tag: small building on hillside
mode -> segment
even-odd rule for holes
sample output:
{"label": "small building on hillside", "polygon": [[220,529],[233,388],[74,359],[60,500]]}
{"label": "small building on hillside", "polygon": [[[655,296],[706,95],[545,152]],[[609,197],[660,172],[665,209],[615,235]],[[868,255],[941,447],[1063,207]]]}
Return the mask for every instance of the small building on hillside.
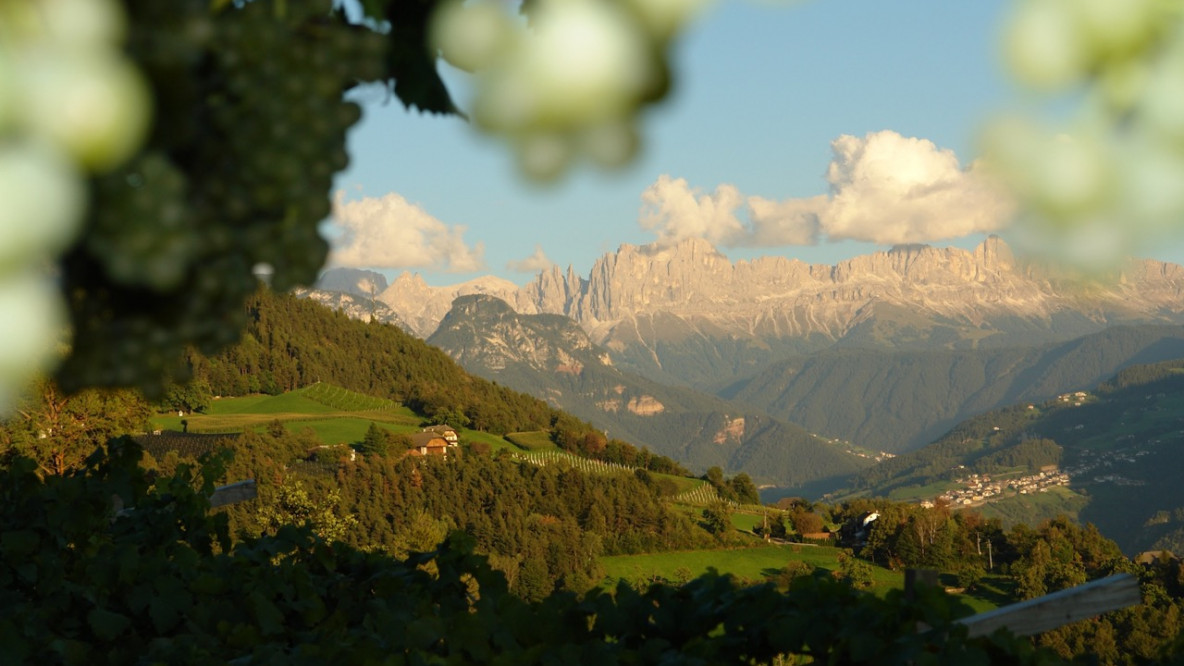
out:
{"label": "small building on hillside", "polygon": [[456,445],[451,445],[445,437],[433,432],[422,432],[416,433],[411,436],[412,447],[409,451],[410,455],[429,456],[447,456],[449,448]]}
{"label": "small building on hillside", "polygon": [[456,430],[450,426],[446,425],[433,425],[424,428],[421,432],[428,433],[432,433],[441,436],[447,441],[450,446],[454,446],[458,445],[458,434]]}

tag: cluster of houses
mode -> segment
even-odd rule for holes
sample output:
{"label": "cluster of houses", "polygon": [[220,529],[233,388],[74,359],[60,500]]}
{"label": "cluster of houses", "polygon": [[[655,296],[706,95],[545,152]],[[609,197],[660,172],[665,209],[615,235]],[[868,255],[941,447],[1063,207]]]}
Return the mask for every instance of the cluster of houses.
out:
{"label": "cluster of houses", "polygon": [[[1069,486],[1071,479],[1087,479],[1093,482],[1132,486],[1145,485],[1143,481],[1129,478],[1121,473],[1122,466],[1136,463],[1139,459],[1154,453],[1153,448],[1161,443],[1157,438],[1143,443],[1142,447],[1099,452],[1086,449],[1080,452],[1080,461],[1076,464],[1062,469],[1055,466],[1045,466],[1039,473],[1011,479],[994,479],[989,475],[972,474],[955,480],[962,487],[944,492],[939,498],[957,506],[977,505],[1011,495],[1022,495],[1043,492],[1054,486]],[[1134,435],[1124,435],[1116,441],[1134,440]],[[1060,397],[1077,398],[1082,392]],[[922,505],[932,506],[934,502],[926,501]]]}
{"label": "cluster of houses", "polygon": [[1056,466],[1051,465],[1043,467],[1040,472],[1016,478],[1005,479],[993,478],[987,474],[973,474],[956,480],[962,487],[945,492],[938,498],[956,506],[970,506],[992,501],[1007,495],[1024,495],[1045,492],[1052,486],[1068,486],[1070,482],[1070,473],[1061,470]]}
{"label": "cluster of houses", "polygon": [[859,449],[851,445],[849,441],[838,438],[826,438],[815,434],[814,437],[826,443],[834,445],[839,445],[846,449],[847,452],[859,457],[880,462],[896,457],[895,454],[883,451],[874,452],[870,452]]}
{"label": "cluster of houses", "polygon": [[[1059,395],[1057,398],[1057,402],[1070,403],[1076,406],[1081,406],[1090,395],[1084,391],[1076,391],[1076,392]],[[1035,405],[1029,405],[1029,409],[1034,409]]]}
{"label": "cluster of houses", "polygon": [[874,460],[876,462],[881,462],[895,457],[894,454],[882,451],[872,454],[852,449],[848,450],[855,455],[862,458]]}

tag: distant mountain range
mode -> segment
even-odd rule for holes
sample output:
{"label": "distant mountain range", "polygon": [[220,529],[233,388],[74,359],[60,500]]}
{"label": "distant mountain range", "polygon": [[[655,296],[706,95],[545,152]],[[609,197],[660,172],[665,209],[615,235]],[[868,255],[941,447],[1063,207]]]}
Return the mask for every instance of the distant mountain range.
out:
{"label": "distant mountain range", "polygon": [[372,320],[397,326],[405,331],[409,328],[399,315],[387,305],[378,301],[356,292],[336,291],[320,289],[296,289],[293,293],[298,297],[313,300],[334,310],[340,311],[351,318],[368,322]]}
{"label": "distant mountain range", "polygon": [[[669,247],[624,245],[599,259],[586,278],[554,267],[523,287],[489,276],[449,287],[429,287],[419,276],[404,273],[375,296],[399,315],[414,334],[430,337],[457,296],[479,293],[496,296],[521,314],[558,313],[578,322],[594,342],[609,350],[616,365],[655,380],[715,390],[762,370],[772,362],[836,346],[899,350],[1002,348],[1065,341],[1121,323],[1184,323],[1184,267],[1151,260],[1133,261],[1109,279],[1076,278],[1016,258],[1003,240],[991,236],[972,251],[911,245],[861,256],[833,265],[814,265],[777,256],[733,263],[704,240],[690,239]],[[339,277],[332,269],[322,280],[322,285]]]}
{"label": "distant mountain range", "polygon": [[[1015,258],[1003,240],[991,237],[972,251],[906,245],[826,266],[773,257],[733,263],[703,240],[689,240],[670,247],[626,245],[598,260],[587,278],[553,268],[522,287],[492,276],[449,287],[430,287],[418,276],[404,273],[375,295],[377,304],[364,305],[379,283],[370,276],[328,272],[320,284],[353,292],[348,305],[356,312],[391,321],[445,349],[470,371],[544,398],[628,439],[701,468],[715,463],[772,482],[796,486],[860,466],[846,451],[900,453],[925,445],[962,419],[1019,400],[1036,400],[1097,383],[1125,366],[1184,357],[1184,267],[1159,261],[1135,261],[1109,277],[1078,278]],[[811,464],[803,467],[789,443],[803,440],[847,440],[810,456]],[[743,418],[743,434],[730,438],[737,418]]]}

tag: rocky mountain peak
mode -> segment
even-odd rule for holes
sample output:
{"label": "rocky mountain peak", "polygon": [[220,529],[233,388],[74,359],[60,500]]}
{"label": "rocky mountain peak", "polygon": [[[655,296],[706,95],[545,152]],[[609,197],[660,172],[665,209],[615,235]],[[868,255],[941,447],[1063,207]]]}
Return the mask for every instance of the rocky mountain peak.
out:
{"label": "rocky mountain peak", "polygon": [[1071,278],[1016,258],[1004,240],[991,235],[971,250],[923,245],[898,246],[845,260],[832,266],[776,256],[733,262],[703,239],[689,239],[669,245],[625,245],[599,258],[586,277],[553,266],[520,289],[504,279],[486,278],[448,287],[429,287],[417,276],[402,274],[381,296],[419,336],[434,330],[457,296],[479,293],[501,298],[518,314],[561,314],[580,324],[595,344],[604,346],[635,369],[668,380],[667,368],[702,366],[702,361],[672,357],[673,350],[723,364],[707,374],[741,372],[739,368],[718,350],[748,348],[754,359],[772,349],[810,351],[842,342],[897,349],[1017,344],[1037,338],[1050,342],[1084,334],[1115,323],[1184,321],[1184,268],[1160,262],[1133,262],[1118,280]]}
{"label": "rocky mountain peak", "polygon": [[339,292],[372,298],[387,289],[388,285],[386,277],[380,273],[374,271],[351,268],[336,267],[326,270],[318,279],[313,288],[317,290]]}
{"label": "rocky mountain peak", "polygon": [[494,276],[484,276],[459,284],[439,287],[428,285],[419,274],[404,272],[397,277],[388,288],[378,295],[377,299],[397,311],[415,334],[425,338],[432,333],[451,307],[453,300],[460,296],[475,294],[484,294],[494,296],[508,302],[516,303],[519,287],[508,280]]}
{"label": "rocky mountain peak", "polygon": [[459,362],[500,372],[519,365],[541,372],[579,373],[588,365],[604,365],[607,360],[601,358],[583,330],[569,319],[547,315],[524,315],[516,312],[503,300],[487,294],[471,294],[458,297],[428,342],[443,349]]}
{"label": "rocky mountain peak", "polygon": [[977,264],[988,270],[1010,271],[1015,269],[1016,261],[1012,250],[1001,238],[992,234],[975,248],[973,253]]}
{"label": "rocky mountain peak", "polygon": [[515,313],[507,302],[499,298],[486,294],[470,294],[457,297],[453,302],[448,316],[461,316],[470,318],[477,317],[495,317]]}

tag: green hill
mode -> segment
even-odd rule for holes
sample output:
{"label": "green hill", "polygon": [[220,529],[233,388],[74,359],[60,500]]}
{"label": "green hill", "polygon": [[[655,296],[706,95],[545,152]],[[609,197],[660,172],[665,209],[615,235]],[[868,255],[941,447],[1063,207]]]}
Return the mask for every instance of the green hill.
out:
{"label": "green hill", "polygon": [[759,374],[724,390],[722,395],[797,424],[813,432],[846,439],[869,449],[900,453],[926,446],[966,419],[978,414],[1023,401],[1044,401],[1059,394],[1096,385],[1125,367],[1184,357],[1184,328],[1177,326],[1119,326],[1067,342],[1036,347],[890,352],[873,349],[836,349],[772,365]]}
{"label": "green hill", "polygon": [[590,425],[534,397],[469,374],[443,352],[393,326],[354,320],[313,301],[260,289],[247,303],[248,325],[239,343],[211,357],[191,352],[188,358],[191,374],[221,398],[211,401],[208,414],[158,418],[158,426],[181,431],[183,418],[194,432],[239,432],[260,427],[273,420],[296,422],[313,430],[316,436],[330,443],[357,442],[373,421],[397,430],[412,430],[423,422],[444,423],[471,431],[470,438],[498,449],[509,446],[501,436],[511,432],[541,432],[573,454],[657,472],[686,474],[673,459],[638,449],[618,436],[609,441]]}
{"label": "green hill", "polygon": [[1129,553],[1162,548],[1178,551],[1184,548],[1184,486],[1179,479],[1179,470],[1184,468],[1184,363],[1184,359],[1131,366],[1088,391],[1065,394],[1042,402],[1022,403],[982,414],[960,424],[929,446],[888,460],[856,476],[850,495],[890,496],[899,499],[931,497],[954,485],[953,480],[973,473],[1001,475],[1033,474],[1052,464],[1069,475],[1068,487],[1047,490],[1042,496],[1017,495],[977,508],[986,515],[1033,524],[1058,512],[1073,515],[1083,522],[1092,522]]}

